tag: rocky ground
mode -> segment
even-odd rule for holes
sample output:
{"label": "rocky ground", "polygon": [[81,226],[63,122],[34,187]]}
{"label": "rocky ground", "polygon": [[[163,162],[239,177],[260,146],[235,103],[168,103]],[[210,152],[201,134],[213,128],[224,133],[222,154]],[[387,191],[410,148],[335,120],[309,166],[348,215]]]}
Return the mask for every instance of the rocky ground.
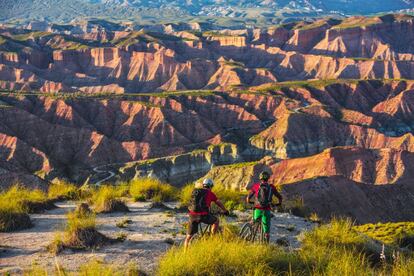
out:
{"label": "rocky ground", "polygon": [[[56,261],[68,270],[72,271],[92,259],[99,259],[109,263],[114,263],[118,265],[127,264],[132,261],[138,263],[141,269],[151,274],[155,271],[159,257],[171,247],[171,240],[178,244],[183,240],[183,224],[187,218],[186,213],[178,213],[161,209],[152,209],[150,203],[135,203],[127,204],[132,212],[97,215],[98,230],[106,235],[114,238],[124,233],[127,237],[125,241],[117,243],[91,251],[77,251],[67,250],[56,257],[46,251],[46,247],[64,227],[65,221],[65,214],[77,205],[73,202],[59,202],[58,208],[41,214],[32,215],[34,227],[26,230],[12,233],[2,233],[0,237],[0,273],[10,272],[14,274],[19,274],[25,269],[29,268],[35,264],[53,269]],[[311,228],[312,223],[286,213],[276,213],[272,227],[272,243],[282,239],[288,242],[291,249],[297,248],[299,244],[298,238],[301,233]],[[228,218],[228,222],[239,224],[249,219],[249,212],[237,212],[237,218]],[[127,219],[131,221],[126,228],[118,228],[116,224]]]}

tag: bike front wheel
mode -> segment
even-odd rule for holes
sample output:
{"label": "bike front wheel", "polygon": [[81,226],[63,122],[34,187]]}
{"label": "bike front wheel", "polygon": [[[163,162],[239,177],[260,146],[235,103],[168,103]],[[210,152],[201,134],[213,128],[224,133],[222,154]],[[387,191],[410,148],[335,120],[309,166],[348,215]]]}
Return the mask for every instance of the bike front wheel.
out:
{"label": "bike front wheel", "polygon": [[247,241],[251,241],[253,237],[253,228],[251,224],[252,223],[245,223],[241,229],[239,234],[240,238]]}

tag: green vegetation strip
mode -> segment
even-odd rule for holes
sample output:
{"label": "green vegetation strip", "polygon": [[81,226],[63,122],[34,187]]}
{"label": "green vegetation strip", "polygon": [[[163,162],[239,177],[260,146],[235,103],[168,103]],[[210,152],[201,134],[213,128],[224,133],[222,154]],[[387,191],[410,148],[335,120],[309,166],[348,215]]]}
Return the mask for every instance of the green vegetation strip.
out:
{"label": "green vegetation strip", "polygon": [[408,236],[414,236],[414,222],[400,222],[396,223],[389,223],[367,224],[359,226],[355,226],[354,229],[362,233],[363,233],[372,238],[380,241],[387,244],[399,245],[400,240]]}
{"label": "green vegetation strip", "polygon": [[317,80],[295,81],[291,81],[276,83],[256,90],[262,92],[268,92],[278,90],[285,88],[307,88],[311,87],[318,88],[324,87],[336,84],[348,84],[346,85],[357,84],[367,82],[380,82],[385,83],[403,81],[410,81],[405,79],[326,79],[322,80]]}
{"label": "green vegetation strip", "polygon": [[[147,97],[152,97],[165,98],[177,96],[182,96],[205,97],[217,95],[224,92],[208,90],[192,90],[172,91],[148,93],[126,93],[122,94],[110,93],[97,93],[91,94],[79,92],[71,93],[73,92],[66,92],[46,93],[38,91],[23,92],[11,90],[4,90],[0,90],[0,95],[9,96],[25,96],[48,97],[58,99],[118,99],[128,101],[141,102],[150,106],[154,106],[149,103],[147,103],[141,99],[134,100],[134,98]],[[363,82],[377,82],[388,83],[398,81],[411,81],[404,79],[328,79],[326,80],[316,80],[294,81],[290,81],[274,83],[268,86],[254,90],[230,90],[233,92],[243,94],[264,95],[280,97],[280,95],[272,95],[270,92],[287,88],[307,88],[312,87],[319,88],[337,84],[357,84]]]}

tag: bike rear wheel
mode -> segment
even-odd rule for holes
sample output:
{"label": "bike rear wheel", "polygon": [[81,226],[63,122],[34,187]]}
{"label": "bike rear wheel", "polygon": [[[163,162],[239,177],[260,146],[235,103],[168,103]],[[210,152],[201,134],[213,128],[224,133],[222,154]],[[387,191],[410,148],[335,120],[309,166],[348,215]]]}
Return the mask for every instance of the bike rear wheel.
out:
{"label": "bike rear wheel", "polygon": [[204,227],[202,223],[200,223],[198,228],[198,232],[192,236],[190,240],[190,244],[196,241],[197,240],[199,240],[208,235],[211,233],[211,225],[204,225]]}

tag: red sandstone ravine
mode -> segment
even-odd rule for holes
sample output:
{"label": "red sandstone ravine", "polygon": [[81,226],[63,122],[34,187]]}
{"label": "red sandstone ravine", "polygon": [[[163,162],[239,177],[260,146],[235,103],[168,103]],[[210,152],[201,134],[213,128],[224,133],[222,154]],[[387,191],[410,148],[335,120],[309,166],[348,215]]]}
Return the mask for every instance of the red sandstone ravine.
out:
{"label": "red sandstone ravine", "polygon": [[[225,30],[197,35],[185,31],[159,30],[159,33],[140,31],[117,31],[105,30],[106,35],[97,35],[93,33],[77,34],[46,33],[42,35],[5,27],[0,28],[0,36],[6,41],[0,45],[0,88],[16,90],[37,90],[45,92],[66,91],[79,91],[85,93],[111,92],[115,93],[169,91],[195,89],[207,89],[224,90],[238,85],[251,86],[272,82],[290,80],[351,78],[356,79],[410,79],[414,77],[411,69],[414,58],[412,46],[414,38],[414,25],[412,16],[388,15],[374,18],[349,18],[342,21],[325,19],[312,24],[301,22],[274,28],[247,30]],[[22,32],[28,33],[22,36]]]}
{"label": "red sandstone ravine", "polygon": [[[265,155],[271,155],[282,159],[314,155],[332,147],[352,145],[369,149],[388,148],[398,150],[414,151],[410,125],[405,123],[412,112],[409,107],[412,82],[400,81],[389,82],[361,81],[320,86],[275,88],[271,86],[252,88],[251,92],[237,93],[220,92],[201,95],[172,94],[167,97],[135,95],[125,99],[113,97],[102,98],[74,97],[70,98],[35,95],[21,97],[3,94],[0,99],[4,106],[0,110],[0,133],[9,138],[2,140],[3,148],[8,150],[1,168],[14,174],[3,175],[2,186],[7,187],[17,180],[24,182],[34,178],[30,185],[43,185],[54,177],[63,175],[81,184],[91,173],[93,168],[107,164],[120,163],[184,153],[196,149],[205,148],[210,144],[229,142],[241,145],[240,152],[246,150],[247,158],[252,154],[259,158]],[[33,152],[34,158],[30,159],[23,153],[27,149]],[[399,110],[400,102],[403,108]],[[14,146],[10,141],[16,141]],[[27,166],[27,160],[32,160]],[[15,148],[23,150],[10,150]]]}

